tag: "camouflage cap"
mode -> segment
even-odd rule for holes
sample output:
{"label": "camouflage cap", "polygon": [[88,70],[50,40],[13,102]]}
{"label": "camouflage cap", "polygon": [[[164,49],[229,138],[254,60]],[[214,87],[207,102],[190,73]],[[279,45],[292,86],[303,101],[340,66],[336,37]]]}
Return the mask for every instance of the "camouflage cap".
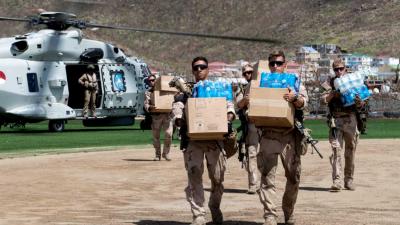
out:
{"label": "camouflage cap", "polygon": [[345,64],[341,58],[338,58],[334,60],[332,64],[332,68],[336,68],[345,67]]}

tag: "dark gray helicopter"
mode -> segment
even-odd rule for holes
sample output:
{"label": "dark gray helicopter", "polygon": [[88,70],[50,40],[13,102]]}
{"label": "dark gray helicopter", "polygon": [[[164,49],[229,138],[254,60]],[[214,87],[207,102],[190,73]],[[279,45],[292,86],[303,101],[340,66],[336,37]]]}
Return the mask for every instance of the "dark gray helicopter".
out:
{"label": "dark gray helicopter", "polygon": [[[143,104],[146,78],[150,73],[147,64],[136,58],[128,58],[121,49],[110,44],[94,40],[84,39],[81,29],[88,28],[101,28],[125,30],[139,32],[149,32],[173,35],[194,36],[208,38],[273,43],[279,43],[279,41],[268,39],[181,32],[133,28],[129,27],[103,25],[77,20],[75,15],[62,12],[44,12],[37,16],[26,18],[18,18],[0,17],[0,20],[25,22],[35,25],[45,25],[46,29],[35,32],[8,38],[0,38],[0,127],[7,125],[16,126],[45,120],[49,120],[49,131],[63,131],[66,120],[81,119],[85,126],[132,125],[136,115],[143,114]],[[85,71],[88,64],[94,64],[98,79],[99,90],[97,94],[96,109],[97,117],[86,119],[82,116],[83,98],[83,93],[77,81]]]}

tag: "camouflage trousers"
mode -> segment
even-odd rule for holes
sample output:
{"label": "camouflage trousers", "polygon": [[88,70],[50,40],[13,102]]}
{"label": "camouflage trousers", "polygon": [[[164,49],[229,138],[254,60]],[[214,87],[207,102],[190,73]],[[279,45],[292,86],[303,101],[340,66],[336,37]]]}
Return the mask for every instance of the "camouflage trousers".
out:
{"label": "camouflage trousers", "polygon": [[155,149],[155,153],[156,157],[161,157],[161,150],[160,135],[162,128],[164,131],[164,140],[163,155],[168,155],[170,151],[171,141],[172,143],[172,137],[173,127],[172,120],[169,113],[161,113],[156,115],[152,115],[152,123],[151,128],[152,126],[153,140],[153,145]]}
{"label": "camouflage trousers", "polygon": [[248,125],[248,131],[246,139],[246,149],[248,153],[248,155],[246,165],[246,169],[248,173],[248,183],[249,189],[253,189],[251,188],[257,189],[259,185],[259,178],[260,176],[258,172],[257,165],[257,157],[259,142],[260,137],[259,136],[258,130],[255,126],[254,124],[250,123]]}
{"label": "camouflage trousers", "polygon": [[203,183],[202,177],[204,169],[204,158],[205,158],[209,177],[211,181],[210,199],[208,205],[211,211],[219,210],[224,188],[223,184],[226,167],[226,160],[220,148],[223,146],[222,142],[212,141],[190,141],[187,149],[184,153],[184,157],[185,167],[187,171],[188,179],[188,185],[185,190],[187,200],[190,204],[192,213],[194,217],[205,216],[206,212],[204,206],[205,201]]}
{"label": "camouflage trousers", "polygon": [[267,130],[264,130],[262,138],[260,142],[260,151],[257,156],[258,167],[261,174],[261,186],[258,193],[259,193],[260,200],[264,207],[264,217],[277,217],[277,207],[274,201],[277,197],[275,183],[275,178],[278,162],[278,157],[280,156],[285,172],[285,175],[287,180],[285,190],[282,201],[282,208],[285,216],[285,220],[287,220],[292,216],[298,193],[300,180],[301,166],[300,154],[297,154],[295,148],[295,140],[294,131],[287,133],[276,132]]}
{"label": "camouflage trousers", "polygon": [[349,115],[335,118],[336,130],[336,139],[333,135],[332,128],[329,134],[329,139],[332,149],[332,155],[330,156],[330,160],[332,167],[332,178],[334,183],[341,184],[341,179],[342,163],[341,156],[343,147],[345,151],[344,154],[345,158],[344,179],[345,182],[353,180],[354,172],[354,163],[356,147],[358,142],[359,134],[357,127],[357,119],[355,114],[351,114]]}
{"label": "camouflage trousers", "polygon": [[95,115],[96,105],[96,93],[98,93],[94,90],[85,90],[84,93],[84,100],[83,115],[84,117],[88,115],[88,110],[90,107],[90,112],[92,116],[97,116]]}

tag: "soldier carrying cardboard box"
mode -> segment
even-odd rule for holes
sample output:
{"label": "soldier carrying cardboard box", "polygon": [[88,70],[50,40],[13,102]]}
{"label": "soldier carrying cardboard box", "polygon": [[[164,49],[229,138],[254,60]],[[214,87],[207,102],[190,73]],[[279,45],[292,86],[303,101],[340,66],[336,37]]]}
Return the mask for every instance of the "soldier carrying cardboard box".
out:
{"label": "soldier carrying cardboard box", "polygon": [[[275,178],[278,162],[278,157],[280,157],[285,171],[286,180],[286,186],[282,202],[282,206],[286,224],[293,225],[295,222],[293,214],[299,188],[301,165],[300,155],[304,152],[300,149],[301,143],[297,137],[298,133],[293,127],[280,127],[276,124],[267,127],[261,126],[262,135],[261,135],[259,152],[257,156],[258,168],[261,174],[261,185],[258,191],[261,203],[264,207],[264,215],[265,221],[264,225],[277,225],[277,207],[275,201],[276,197]],[[300,111],[307,105],[308,97],[305,88],[301,85],[297,93],[289,88],[287,92],[283,94],[282,98],[287,102],[293,105],[296,110]],[[268,59],[269,70],[273,73],[284,73],[286,66],[285,55],[281,50],[270,54]],[[251,96],[250,103],[251,105]]]}
{"label": "soldier carrying cardboard box", "polygon": [[[206,159],[206,164],[211,182],[210,198],[208,203],[211,213],[213,224],[223,224],[223,216],[220,207],[223,192],[224,188],[223,184],[226,165],[226,160],[223,152],[224,146],[224,142],[218,139],[198,140],[192,140],[185,134],[181,133],[182,135],[181,149],[184,150],[184,157],[185,167],[187,171],[188,179],[188,185],[185,190],[187,199],[190,204],[193,217],[192,225],[206,225],[204,202],[205,203],[202,176],[204,168],[204,159]],[[181,131],[187,133],[187,119],[184,113],[185,104],[187,101],[188,95],[191,91],[181,90],[186,93],[180,93],[185,96],[176,95],[176,101],[173,106],[173,114],[177,125],[181,126]],[[205,81],[208,76],[208,60],[204,57],[195,57],[192,62],[192,72],[195,77],[196,83],[200,81]],[[227,108],[223,110],[227,113],[227,122],[232,121],[235,117],[233,103],[227,100]],[[198,100],[208,100],[206,98]]]}
{"label": "soldier carrying cardboard box", "polygon": [[[145,92],[144,108],[147,112],[151,113],[152,119],[152,123],[151,125],[153,137],[153,145],[155,149],[155,156],[154,161],[160,161],[162,156],[165,160],[170,161],[171,159],[169,155],[172,138],[173,127],[172,123],[171,112],[155,112],[156,108],[154,104],[154,87],[156,76],[152,74],[147,79],[148,84],[149,86],[149,90]],[[164,131],[164,142],[163,151],[161,155],[161,148],[160,137],[161,129],[165,130]]]}

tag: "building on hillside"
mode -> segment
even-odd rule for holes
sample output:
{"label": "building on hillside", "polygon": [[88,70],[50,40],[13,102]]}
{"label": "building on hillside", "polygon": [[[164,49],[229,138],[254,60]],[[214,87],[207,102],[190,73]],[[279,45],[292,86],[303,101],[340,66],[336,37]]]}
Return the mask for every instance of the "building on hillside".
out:
{"label": "building on hillside", "polygon": [[310,47],[314,49],[321,54],[321,56],[328,54],[337,54],[342,53],[342,49],[336,45],[334,44],[309,44],[307,45],[303,45],[306,47]]}
{"label": "building on hillside", "polygon": [[372,63],[371,65],[375,67],[380,67],[386,65],[393,66],[397,66],[399,63],[399,58],[389,57],[382,56],[378,56],[373,58]]}
{"label": "building on hillside", "polygon": [[339,56],[345,63],[346,67],[347,67],[353,71],[356,71],[366,69],[370,69],[372,64],[372,57],[366,55],[358,54],[340,54]]}
{"label": "building on hillside", "polygon": [[299,64],[294,61],[289,61],[287,64],[286,72],[291,73],[300,74],[300,64]]}
{"label": "building on hillside", "polygon": [[300,64],[308,63],[313,62],[317,62],[321,57],[320,53],[311,47],[299,47],[301,48],[297,51],[296,52],[296,62]]}

